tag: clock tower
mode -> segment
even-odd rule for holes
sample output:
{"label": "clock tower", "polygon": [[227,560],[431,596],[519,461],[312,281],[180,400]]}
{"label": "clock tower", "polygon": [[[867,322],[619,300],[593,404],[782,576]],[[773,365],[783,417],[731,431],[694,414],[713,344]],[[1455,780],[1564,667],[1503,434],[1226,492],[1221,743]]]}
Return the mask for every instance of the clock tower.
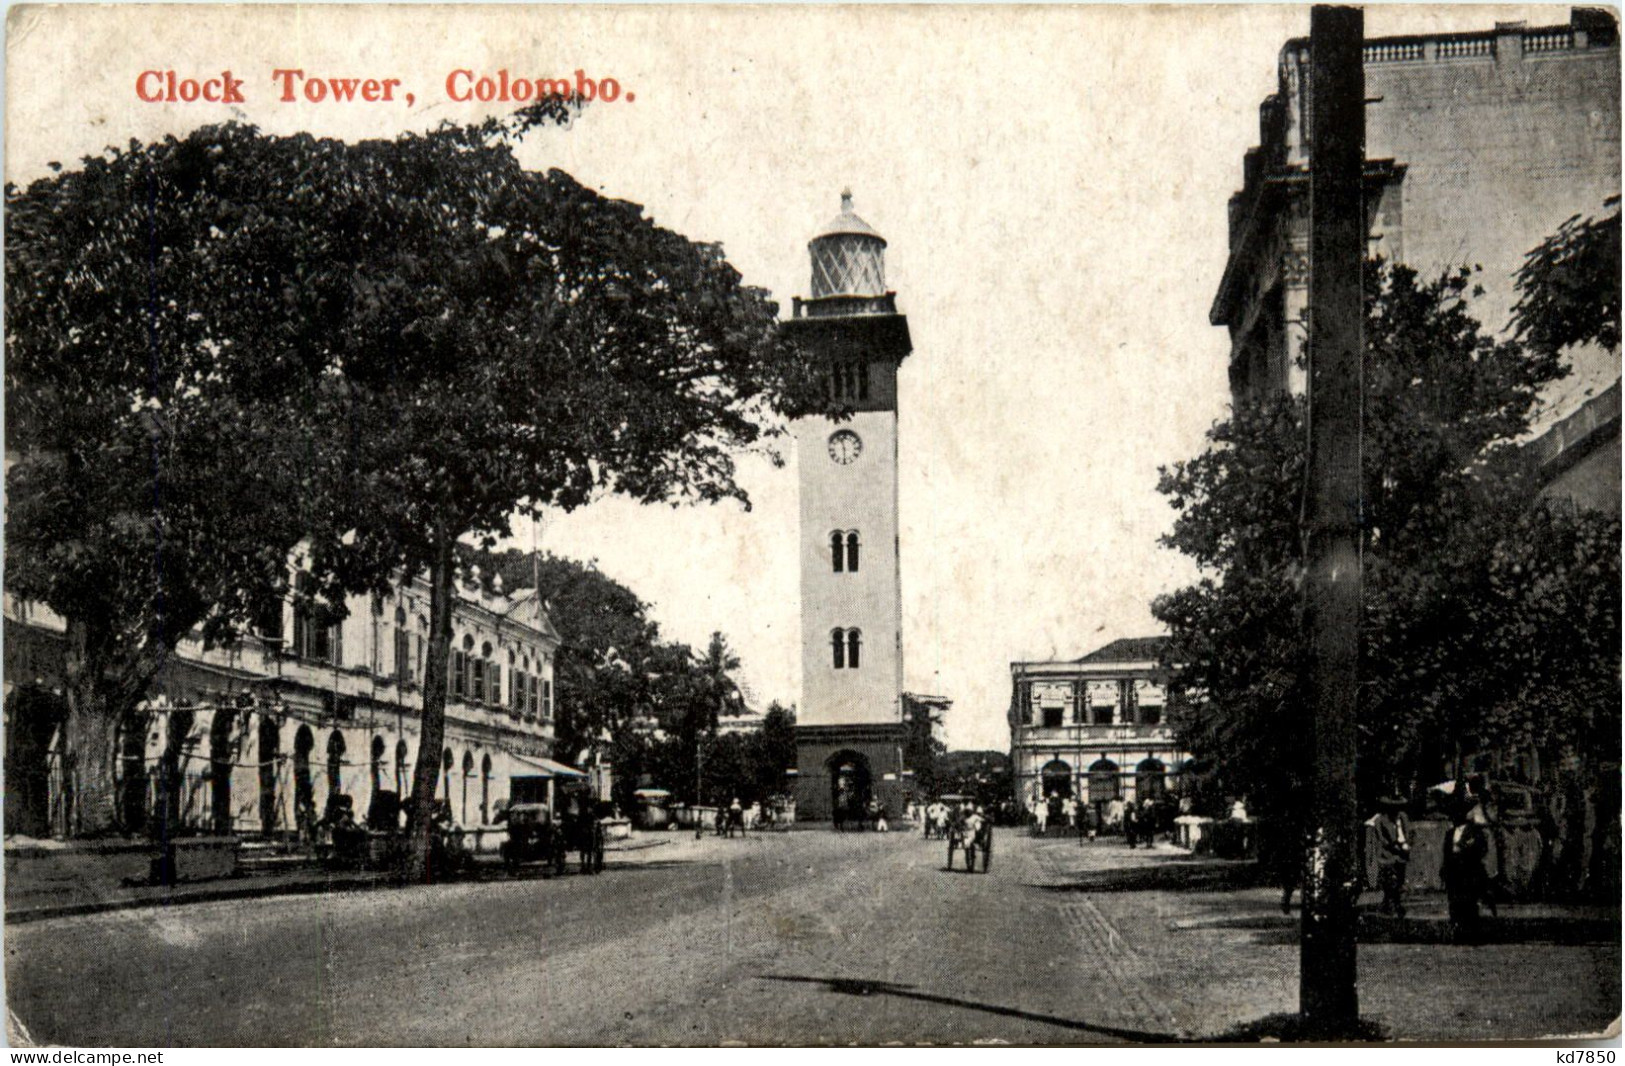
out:
{"label": "clock tower", "polygon": [[782,328],[822,362],[830,395],[853,412],[851,419],[804,418],[794,425],[800,484],[802,693],[797,720],[797,802],[799,815],[819,820],[860,808],[877,798],[895,819],[903,805],[905,742],[898,511],[898,368],[912,349],[908,326],[884,280],[884,238],[854,213],[850,191],[843,193],[840,213],[810,241],[811,296],[792,300],[792,317]]}

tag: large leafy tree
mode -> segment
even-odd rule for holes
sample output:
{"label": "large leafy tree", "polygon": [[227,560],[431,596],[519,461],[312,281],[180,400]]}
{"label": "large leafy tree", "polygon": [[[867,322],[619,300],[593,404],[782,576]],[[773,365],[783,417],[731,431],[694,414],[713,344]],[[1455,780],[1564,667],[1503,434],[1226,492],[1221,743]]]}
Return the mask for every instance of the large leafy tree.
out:
{"label": "large leafy tree", "polygon": [[335,342],[336,363],[347,391],[348,486],[367,506],[356,512],[357,543],[380,546],[403,572],[427,571],[431,597],[422,732],[414,778],[414,875],[421,874],[443,738],[455,555],[460,539],[489,543],[508,534],[514,515],[579,507],[608,492],[650,503],[749,501],[735,479],[735,452],[770,446],[780,414],[801,414],[822,402],[812,364],[778,337],[775,306],[761,291],[747,287],[716,246],[696,243],[653,224],[637,205],[603,198],[559,171],[527,172],[493,131],[448,128],[429,135],[355,145],[327,144],[315,162],[314,209],[343,222],[351,244],[347,329]]}
{"label": "large leafy tree", "polygon": [[[337,539],[324,498],[335,458],[309,417],[331,398],[317,337],[330,327],[331,278],[305,268],[299,252],[320,237],[285,207],[301,147],[236,127],[105,152],[74,169],[6,192],[6,304],[7,590],[47,606],[66,620],[64,667],[68,715],[64,739],[75,832],[95,835],[120,826],[114,791],[114,734],[119,723],[140,731],[130,715],[177,645],[189,633],[224,642],[286,591],[288,553],[302,538]],[[316,589],[331,592],[337,576],[322,570]]]}
{"label": "large leafy tree", "polygon": [[[717,249],[654,226],[637,205],[605,199],[560,172],[524,171],[512,153],[514,136],[565,111],[552,100],[515,119],[351,144],[305,136],[275,138],[232,124],[118,154],[8,196],[8,443],[42,466],[10,483],[43,502],[39,530],[14,542],[45,548],[60,533],[85,539],[34,566],[17,556],[18,591],[48,601],[83,631],[77,645],[100,660],[76,670],[87,686],[118,675],[116,656],[142,659],[119,693],[92,693],[85,712],[97,717],[150,680],[154,631],[170,642],[199,622],[226,633],[285,583],[286,549],[302,534],[324,598],[426,571],[432,598],[420,752],[414,775],[415,870],[422,873],[443,735],[456,544],[506,535],[514,514],[580,506],[609,491],[647,502],[749,501],[734,477],[738,449],[771,449],[779,415],[803,414],[820,402],[813,366],[779,339],[772,302],[742,281]],[[263,438],[283,428],[312,452],[285,464],[259,453]],[[180,547],[234,580],[215,580],[181,565]],[[86,745],[80,765],[107,761],[108,742]],[[246,511],[252,500],[283,504],[281,515]],[[284,421],[252,418],[252,405],[281,410]],[[143,450],[164,476],[138,477]],[[56,481],[66,502],[47,498]]]}
{"label": "large leafy tree", "polygon": [[[1487,614],[1482,591],[1494,548],[1528,507],[1532,489],[1515,440],[1527,430],[1540,388],[1564,373],[1556,353],[1487,336],[1471,314],[1472,278],[1467,270],[1424,281],[1407,267],[1372,262],[1367,273],[1366,362],[1365,664],[1360,723],[1360,785],[1364,795],[1425,780],[1472,729],[1488,697],[1480,643],[1497,622]],[[1303,400],[1283,396],[1239,409],[1211,432],[1208,452],[1164,470],[1159,487],[1180,514],[1164,543],[1194,558],[1203,572],[1198,583],[1157,600],[1153,611],[1170,629],[1187,686],[1196,692],[1178,723],[1194,753],[1213,768],[1212,787],[1227,794],[1248,794],[1265,813],[1288,813],[1296,807],[1302,767],[1301,550],[1299,519],[1304,470]]]}

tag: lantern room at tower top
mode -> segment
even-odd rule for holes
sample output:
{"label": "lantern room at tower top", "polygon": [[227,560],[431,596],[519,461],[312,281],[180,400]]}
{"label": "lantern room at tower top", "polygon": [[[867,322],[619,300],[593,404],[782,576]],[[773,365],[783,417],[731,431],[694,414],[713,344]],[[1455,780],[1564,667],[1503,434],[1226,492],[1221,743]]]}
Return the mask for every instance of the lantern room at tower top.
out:
{"label": "lantern room at tower top", "polygon": [[855,213],[851,190],[842,191],[840,212],[809,241],[808,248],[811,270],[809,298],[792,298],[792,317],[796,319],[866,315],[896,315],[895,294],[886,289],[884,259],[887,242],[875,229]]}

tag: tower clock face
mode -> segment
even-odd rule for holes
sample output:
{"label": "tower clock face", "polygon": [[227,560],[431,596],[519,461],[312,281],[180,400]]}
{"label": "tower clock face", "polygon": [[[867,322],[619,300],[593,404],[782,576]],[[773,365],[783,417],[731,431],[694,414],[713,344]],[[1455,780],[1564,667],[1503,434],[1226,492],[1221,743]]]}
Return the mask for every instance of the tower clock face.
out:
{"label": "tower clock face", "polygon": [[843,429],[835,433],[829,438],[828,451],[832,461],[842,465],[852,464],[860,455],[863,447],[861,438],[854,432]]}

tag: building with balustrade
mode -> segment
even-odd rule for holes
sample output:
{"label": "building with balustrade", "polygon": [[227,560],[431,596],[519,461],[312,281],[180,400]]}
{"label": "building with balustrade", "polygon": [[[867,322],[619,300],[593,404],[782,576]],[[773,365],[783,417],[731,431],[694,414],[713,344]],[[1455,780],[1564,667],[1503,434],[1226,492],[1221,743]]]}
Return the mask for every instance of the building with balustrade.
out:
{"label": "building with balustrade", "polygon": [[[1367,129],[1366,196],[1371,250],[1432,276],[1459,265],[1481,265],[1484,294],[1473,303],[1474,314],[1491,330],[1506,324],[1516,297],[1512,278],[1526,254],[1572,215],[1601,215],[1607,198],[1620,192],[1620,53],[1617,21],[1608,10],[1575,8],[1568,24],[1534,27],[1511,21],[1483,31],[1369,39],[1364,48]],[[1209,319],[1230,333],[1230,382],[1233,401],[1255,401],[1275,391],[1304,389],[1302,356],[1309,283],[1308,139],[1308,40],[1294,39],[1279,54],[1278,89],[1260,107],[1260,142],[1245,155],[1243,186],[1229,202],[1229,255]],[[1618,376],[1598,361],[1596,387]]]}
{"label": "building with balustrade", "polygon": [[[429,585],[420,577],[384,597],[351,597],[345,619],[328,625],[289,599],[232,648],[205,647],[199,639],[185,638],[117,739],[119,770],[114,787],[123,824],[135,829],[160,817],[180,832],[234,833],[276,839],[291,837],[325,810],[329,794],[348,794],[363,819],[381,794],[408,795],[418,753],[429,608]],[[482,826],[508,798],[545,799],[558,779],[581,774],[553,761],[553,662],[560,638],[534,589],[507,596],[498,577],[482,583],[477,570],[458,577],[444,742],[437,791],[460,826]],[[64,624],[60,616],[7,594],[4,600],[6,784],[5,833],[38,837],[67,834],[73,825],[72,795],[109,784],[65,780],[58,741],[65,710],[61,681]]]}
{"label": "building with balustrade", "polygon": [[1102,808],[1116,800],[1135,802],[1174,790],[1187,754],[1179,749],[1169,717],[1179,697],[1175,670],[1165,662],[1166,637],[1120,639],[1075,660],[1012,662],[1012,696],[1009,715],[1014,796],[1018,806],[1028,810],[1040,798],[1060,795]]}

